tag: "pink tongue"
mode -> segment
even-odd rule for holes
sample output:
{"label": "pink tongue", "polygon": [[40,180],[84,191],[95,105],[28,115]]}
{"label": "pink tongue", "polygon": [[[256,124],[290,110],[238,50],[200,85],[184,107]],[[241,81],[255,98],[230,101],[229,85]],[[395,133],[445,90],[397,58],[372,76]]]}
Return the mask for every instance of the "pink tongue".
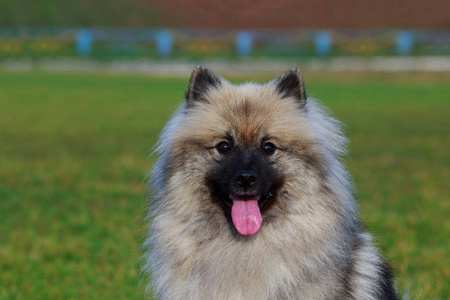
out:
{"label": "pink tongue", "polygon": [[248,199],[238,198],[233,196],[233,204],[231,214],[234,226],[240,234],[245,235],[252,235],[258,232],[260,228],[262,223],[262,219],[260,210],[258,205],[258,201],[254,199]]}

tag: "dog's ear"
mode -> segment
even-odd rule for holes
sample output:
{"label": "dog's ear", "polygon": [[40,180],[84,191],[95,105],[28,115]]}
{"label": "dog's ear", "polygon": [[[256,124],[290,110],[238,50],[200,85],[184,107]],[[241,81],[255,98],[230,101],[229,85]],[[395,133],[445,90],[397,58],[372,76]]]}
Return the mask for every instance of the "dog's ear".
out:
{"label": "dog's ear", "polygon": [[305,91],[303,75],[298,68],[293,68],[285,73],[278,79],[276,81],[276,87],[278,92],[284,97],[293,97],[299,101],[303,104],[306,104],[307,96]]}
{"label": "dog's ear", "polygon": [[216,88],[221,85],[221,81],[219,77],[218,77],[211,71],[207,68],[199,66],[195,68],[191,75],[190,81],[188,89],[186,96],[186,100],[189,106],[193,105],[195,101],[207,101],[204,95],[209,89]]}

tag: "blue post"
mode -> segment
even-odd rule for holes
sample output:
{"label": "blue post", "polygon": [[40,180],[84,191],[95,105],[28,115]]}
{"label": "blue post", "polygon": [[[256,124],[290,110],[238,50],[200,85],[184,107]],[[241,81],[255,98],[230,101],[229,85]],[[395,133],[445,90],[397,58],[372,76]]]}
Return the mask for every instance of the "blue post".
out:
{"label": "blue post", "polygon": [[77,55],[82,57],[87,56],[91,53],[92,47],[92,43],[93,39],[91,31],[88,29],[79,29],[76,35],[76,51]]}
{"label": "blue post", "polygon": [[242,57],[249,56],[251,55],[252,50],[253,38],[251,33],[246,31],[240,31],[237,35],[235,40],[236,44],[236,50],[238,55]]}
{"label": "blue post", "polygon": [[412,53],[413,43],[414,45],[414,39],[413,34],[409,31],[401,31],[397,34],[396,39],[396,46],[397,54],[400,55],[408,55]]}
{"label": "blue post", "polygon": [[332,38],[329,32],[325,31],[321,31],[316,34],[315,39],[315,46],[316,52],[319,56],[323,57],[328,56],[331,52],[331,46]]}
{"label": "blue post", "polygon": [[172,40],[173,42],[172,34],[167,30],[160,30],[156,35],[157,51],[159,56],[165,58],[169,57],[171,55],[172,51]]}

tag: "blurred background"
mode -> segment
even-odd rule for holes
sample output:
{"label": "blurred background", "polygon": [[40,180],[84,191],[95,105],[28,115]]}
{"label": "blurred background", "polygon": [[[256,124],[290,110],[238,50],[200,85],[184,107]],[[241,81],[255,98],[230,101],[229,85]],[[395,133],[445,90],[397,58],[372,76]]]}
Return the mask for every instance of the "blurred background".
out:
{"label": "blurred background", "polygon": [[146,282],[139,272],[141,247],[146,229],[144,218],[146,208],[145,189],[146,175],[154,160],[150,153],[160,131],[184,96],[192,67],[203,65],[237,83],[249,80],[263,82],[273,79],[292,67],[299,67],[304,74],[308,94],[321,100],[345,125],[344,129],[351,142],[346,163],[354,179],[362,218],[395,271],[399,292],[410,299],[450,299],[450,167],[450,2],[442,0],[392,1],[298,1],[114,0],[40,0],[1,0],[0,5],[0,299],[144,299]]}
{"label": "blurred background", "polygon": [[[181,1],[124,0],[70,1],[45,0],[39,2],[28,0],[15,1],[5,0],[0,5],[0,59],[4,62],[20,59],[23,64],[16,64],[17,68],[30,68],[23,60],[33,61],[51,59],[66,60],[63,69],[71,68],[89,68],[86,64],[81,65],[75,60],[80,58],[101,61],[128,61],[143,60],[155,62],[178,60],[189,62],[199,60],[234,61],[265,59],[269,61],[287,59],[307,61],[308,68],[322,69],[332,67],[339,69],[412,70],[419,69],[449,71],[450,39],[449,1],[417,0],[413,5],[406,1],[382,1],[372,2],[351,0],[343,2],[323,1],[260,1],[256,3],[237,1],[224,1],[214,2],[197,0]],[[359,60],[359,64],[351,63],[347,60],[331,60],[335,58],[370,58],[375,56],[390,58],[407,57],[416,59],[389,60],[370,65],[367,60]],[[427,63],[431,56],[447,56],[440,59],[433,59],[434,64]],[[140,66],[141,71],[150,71],[151,65]],[[47,62],[45,66],[49,69],[51,64]]]}

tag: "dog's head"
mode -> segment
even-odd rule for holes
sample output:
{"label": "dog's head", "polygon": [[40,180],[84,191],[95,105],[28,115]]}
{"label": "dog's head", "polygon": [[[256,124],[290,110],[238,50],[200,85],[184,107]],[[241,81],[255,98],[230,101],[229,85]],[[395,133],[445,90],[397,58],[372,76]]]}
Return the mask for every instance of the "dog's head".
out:
{"label": "dog's head", "polygon": [[184,106],[180,114],[176,129],[171,132],[173,136],[170,158],[173,162],[169,169],[173,172],[181,172],[186,184],[199,188],[197,194],[208,199],[196,199],[198,205],[219,205],[241,235],[252,235],[258,232],[263,221],[282,216],[289,208],[289,201],[294,198],[298,198],[298,193],[307,193],[319,178],[323,169],[315,138],[306,121],[307,99],[302,75],[298,69],[292,69],[279,78],[264,85],[249,83],[241,85],[234,85],[215,75],[209,69],[198,67],[192,74]]}

